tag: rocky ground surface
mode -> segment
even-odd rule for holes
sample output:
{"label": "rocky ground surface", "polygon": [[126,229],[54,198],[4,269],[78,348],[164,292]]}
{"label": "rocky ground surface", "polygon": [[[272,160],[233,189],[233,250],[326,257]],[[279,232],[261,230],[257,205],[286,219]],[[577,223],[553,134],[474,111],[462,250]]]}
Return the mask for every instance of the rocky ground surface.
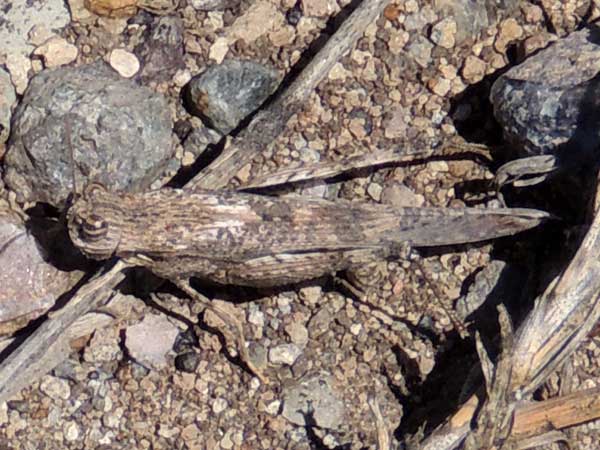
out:
{"label": "rocky ground surface", "polygon": [[[273,381],[266,386],[229,358],[221,340],[199,318],[200,308],[173,288],[141,274],[139,279],[159,287],[150,295],[134,285],[133,295],[119,293],[120,317],[77,342],[73,351],[59,367],[0,407],[0,447],[10,449],[243,449],[376,448],[377,432],[368,399],[376,399],[388,428],[399,440],[446,417],[460,401],[462,385],[477,364],[473,340],[466,335],[476,327],[491,337],[496,333],[493,305],[472,317],[475,306],[504,280],[496,299],[509,303],[516,319],[564,262],[569,248],[540,248],[540,237],[532,231],[497,243],[426,251],[416,261],[389,261],[347,275],[366,294],[360,298],[328,279],[284,289],[265,291],[206,288],[216,298],[232,299],[244,321],[253,359]],[[0,156],[4,157],[2,204],[20,203],[27,209],[40,199],[48,202],[48,180],[28,181],[10,147],[35,140],[32,117],[13,119],[22,138],[6,141],[14,103],[32,101],[23,96],[31,76],[47,68],[77,66],[103,59],[122,77],[164,96],[174,131],[171,159],[159,155],[161,175],[150,181],[145,174],[130,182],[139,188],[158,187],[175,174],[188,175],[209,144],[216,143],[277,88],[278,83],[303,57],[311,57],[310,44],[337,25],[333,18],[351,2],[344,0],[222,0],[138,1],[89,1],[77,0],[40,2],[41,10],[10,0],[0,10],[0,40],[11,42],[0,54]],[[389,3],[383,16],[369,27],[353,51],[338,62],[271,148],[238,174],[240,180],[298,163],[328,160],[389,148],[409,147],[418,136],[442,143],[459,134],[471,142],[497,145],[503,141],[488,100],[492,84],[505,70],[598,17],[600,10],[593,0],[494,2],[396,0]],[[373,171],[346,181],[301,188],[301,194],[415,206],[498,205],[486,188],[495,168],[475,159],[436,160]],[[539,392],[539,399],[598,384],[600,341],[594,335]],[[568,196],[561,192],[544,197],[538,189],[530,197],[522,192],[506,199],[511,205],[559,208]],[[600,438],[598,423],[594,422],[566,431],[574,449],[593,449]],[[64,182],[70,169],[67,154],[43,159]],[[256,97],[237,105],[239,85],[258,85]],[[48,307],[47,291],[26,315]],[[496,161],[503,162],[515,154],[496,149]],[[157,104],[145,107],[154,118],[164,113]],[[74,283],[70,279],[49,291],[55,295]],[[204,89],[211,94],[200,103],[193,89]],[[550,230],[547,235],[563,243],[563,234]],[[5,288],[18,275],[0,276]],[[113,168],[136,177],[130,166]],[[223,72],[205,68],[225,62]],[[5,335],[24,325],[15,326],[2,328]],[[77,169],[94,170],[85,160]],[[219,109],[224,102],[234,105],[227,111]],[[126,144],[114,149],[127,155]]]}

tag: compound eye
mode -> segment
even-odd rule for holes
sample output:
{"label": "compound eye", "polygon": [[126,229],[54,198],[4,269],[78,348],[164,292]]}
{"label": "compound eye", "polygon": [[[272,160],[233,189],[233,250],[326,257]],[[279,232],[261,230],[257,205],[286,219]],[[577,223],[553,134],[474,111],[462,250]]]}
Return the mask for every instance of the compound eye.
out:
{"label": "compound eye", "polygon": [[92,214],[87,217],[81,219],[80,230],[83,238],[90,241],[96,241],[101,239],[107,235],[108,231],[108,223],[101,217],[95,214]]}

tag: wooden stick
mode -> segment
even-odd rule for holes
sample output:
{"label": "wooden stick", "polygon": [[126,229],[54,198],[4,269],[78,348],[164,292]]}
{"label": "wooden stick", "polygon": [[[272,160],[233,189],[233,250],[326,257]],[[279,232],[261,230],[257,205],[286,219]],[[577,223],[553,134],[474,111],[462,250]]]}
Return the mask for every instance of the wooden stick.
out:
{"label": "wooden stick", "polygon": [[600,418],[600,387],[595,387],[559,397],[537,402],[529,402],[518,407],[515,414],[512,435],[516,437],[540,434],[549,431],[556,430],[587,422],[595,419]]}
{"label": "wooden stick", "polygon": [[73,298],[62,308],[50,314],[47,320],[37,329],[14,351],[0,364],[0,402],[7,401],[19,391],[50,371],[70,353],[69,345],[71,337],[66,331],[75,321],[92,309],[105,302],[113,294],[113,288],[125,277],[121,270],[127,266],[125,262],[119,260],[110,269],[100,272],[90,281],[79,289]]}
{"label": "wooden stick", "polygon": [[369,154],[353,156],[336,161],[325,161],[293,168],[286,168],[278,171],[253,178],[247,183],[242,184],[241,189],[259,188],[310,180],[319,180],[334,177],[350,171],[365,168],[371,168],[387,164],[397,164],[421,160],[433,156],[477,155],[489,159],[489,150],[483,146],[472,144],[455,142],[447,144],[439,148],[428,148],[408,151],[402,149],[394,150],[380,150]]}
{"label": "wooden stick", "polygon": [[247,128],[243,130],[213,163],[188,183],[189,188],[219,189],[226,186],[243,167],[277,138],[292,115],[299,111],[315,88],[328,74],[337,61],[354,46],[358,39],[364,34],[364,30],[377,19],[390,0],[364,0],[345,21],[293,83],[265,109],[256,114]]}

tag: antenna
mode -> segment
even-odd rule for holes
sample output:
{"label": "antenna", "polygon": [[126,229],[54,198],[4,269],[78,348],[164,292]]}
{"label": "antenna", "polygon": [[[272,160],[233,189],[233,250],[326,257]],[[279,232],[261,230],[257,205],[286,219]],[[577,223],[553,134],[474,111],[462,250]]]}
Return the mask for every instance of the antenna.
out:
{"label": "antenna", "polygon": [[76,171],[74,153],[74,148],[72,144],[72,124],[70,115],[67,115],[66,123],[65,125],[66,139],[69,150],[70,160],[72,172],[73,194],[73,198],[78,198],[77,186]]}

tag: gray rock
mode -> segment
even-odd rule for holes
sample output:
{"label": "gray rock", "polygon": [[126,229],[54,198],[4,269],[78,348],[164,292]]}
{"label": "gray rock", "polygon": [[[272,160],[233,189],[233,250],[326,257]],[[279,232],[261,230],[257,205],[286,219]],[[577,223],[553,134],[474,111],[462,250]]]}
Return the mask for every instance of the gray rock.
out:
{"label": "gray rock", "polygon": [[[72,287],[83,273],[62,271],[48,262],[48,255],[39,245],[35,238],[16,216],[0,212],[0,335],[9,334],[22,327],[30,320],[37,318],[53,306],[57,298]],[[48,228],[50,224],[45,222],[42,227]]]}
{"label": "gray rock", "polygon": [[484,269],[477,273],[466,295],[460,297],[455,304],[455,311],[460,319],[465,320],[471,314],[481,306],[497,284],[503,271],[508,266],[505,262],[498,260],[493,260]]}
{"label": "gray rock", "polygon": [[301,354],[303,350],[296,345],[292,343],[289,344],[284,344],[274,347],[269,350],[269,360],[272,364],[281,365],[292,365]]}
{"label": "gray rock", "polygon": [[436,20],[436,15],[433,9],[428,6],[424,6],[416,12],[412,14],[407,15],[406,20],[405,18],[404,26],[407,31],[419,31],[432,22]]}
{"label": "gray rock", "polygon": [[434,9],[440,17],[452,16],[457,24],[456,42],[459,44],[469,38],[475,38],[485,29],[499,22],[500,18],[504,15],[509,15],[519,7],[519,0],[434,0]]}
{"label": "gray rock", "polygon": [[126,336],[125,345],[131,357],[140,364],[147,368],[159,370],[167,366],[166,355],[172,348],[179,333],[178,329],[163,315],[150,314],[145,317],[143,321],[135,325],[128,327],[125,334]]}
{"label": "gray rock", "polygon": [[186,91],[186,99],[191,111],[206,120],[208,124],[223,134],[227,134],[239,124],[246,117],[257,108],[274,92],[278,85],[278,75],[275,70],[252,61],[227,60],[221,64],[212,66],[189,82]]}
{"label": "gray rock", "polygon": [[600,114],[600,51],[597,31],[586,29],[574,33],[529,58],[500,77],[493,85],[490,96],[496,118],[500,123],[508,141],[528,155],[555,154],[560,150],[565,158],[587,157],[600,145],[600,127],[598,121]]}
{"label": "gray rock", "polygon": [[16,101],[16,95],[15,90],[11,82],[9,74],[7,72],[0,68],[0,144],[6,142],[10,133],[10,123],[12,112],[12,107]]}
{"label": "gray rock", "polygon": [[344,404],[332,386],[332,378],[327,372],[321,372],[306,377],[289,386],[284,387],[282,416],[294,424],[302,426],[309,425],[312,421],[317,427],[332,429],[338,429],[343,425],[345,412]]}
{"label": "gray rock", "polygon": [[146,189],[164,168],[172,154],[171,132],[172,124],[168,104],[163,97],[120,77],[103,63],[96,63],[92,65],[43,71],[33,78],[14,116],[12,133],[5,161],[6,167],[5,183],[16,192],[20,201],[42,201],[60,207],[71,191],[73,170],[65,125],[67,119],[71,124],[71,140],[73,145],[77,182],[96,181],[117,190],[139,191]]}
{"label": "gray rock", "polygon": [[509,265],[505,262],[500,260],[494,260],[475,275],[473,282],[469,287],[467,294],[458,299],[455,306],[455,310],[458,318],[464,321],[469,320],[474,320],[481,326],[483,322],[488,323],[492,326],[496,324],[497,318],[496,308],[499,303],[519,305],[523,299],[528,297],[529,273],[525,268],[514,265]]}
{"label": "gray rock", "polygon": [[267,349],[259,343],[255,342],[251,342],[249,346],[248,351],[249,357],[253,365],[260,370],[262,370],[266,368],[268,364],[268,359]]}
{"label": "gray rock", "polygon": [[136,47],[134,52],[138,57],[142,66],[139,75],[140,80],[145,83],[151,80],[153,81],[162,82],[170,80],[177,70],[185,67],[183,59],[184,52],[183,37],[183,23],[181,18],[172,16],[158,17],[147,30],[147,34],[141,44]]}
{"label": "gray rock", "polygon": [[206,11],[221,10],[234,7],[238,5],[242,0],[191,0],[191,4],[193,8],[197,10]]}
{"label": "gray rock", "polygon": [[329,327],[334,317],[331,311],[325,306],[323,306],[313,315],[309,321],[308,326],[308,330],[309,336],[313,339],[317,338],[329,330]]}

